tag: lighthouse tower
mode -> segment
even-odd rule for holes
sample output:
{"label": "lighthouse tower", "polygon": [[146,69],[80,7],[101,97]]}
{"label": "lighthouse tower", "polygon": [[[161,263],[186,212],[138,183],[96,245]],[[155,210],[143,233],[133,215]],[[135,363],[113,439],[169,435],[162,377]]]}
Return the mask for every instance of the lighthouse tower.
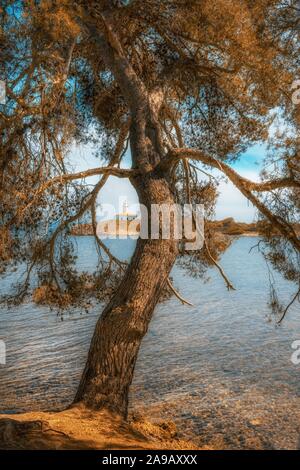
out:
{"label": "lighthouse tower", "polygon": [[126,199],[123,204],[123,214],[126,215],[128,214],[128,203]]}
{"label": "lighthouse tower", "polygon": [[129,208],[127,200],[126,199],[123,203],[123,209],[121,213],[116,215],[116,220],[123,221],[129,221],[129,222],[135,219],[136,219],[137,215],[135,213],[129,212]]}

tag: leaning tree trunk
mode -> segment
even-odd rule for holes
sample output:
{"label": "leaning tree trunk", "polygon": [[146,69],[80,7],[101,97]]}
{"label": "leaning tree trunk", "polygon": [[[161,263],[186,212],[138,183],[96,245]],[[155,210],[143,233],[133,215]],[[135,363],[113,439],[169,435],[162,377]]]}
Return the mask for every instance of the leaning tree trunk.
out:
{"label": "leaning tree trunk", "polygon": [[[174,239],[164,240],[153,240],[149,239],[145,240],[139,239],[131,262],[124,278],[116,293],[103,312],[97,323],[91,344],[84,372],[74,402],[82,402],[87,406],[94,409],[107,408],[127,417],[128,395],[141,342],[147,331],[153,312],[177,255],[177,243]],[[167,178],[161,173],[156,172],[136,179],[132,182],[138,193],[140,202],[150,210],[151,204],[172,204],[174,200]]]}

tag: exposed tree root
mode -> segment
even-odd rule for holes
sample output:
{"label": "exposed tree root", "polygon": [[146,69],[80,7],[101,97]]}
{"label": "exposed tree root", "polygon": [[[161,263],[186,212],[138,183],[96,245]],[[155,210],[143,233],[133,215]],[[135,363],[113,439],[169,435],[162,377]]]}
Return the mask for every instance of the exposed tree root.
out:
{"label": "exposed tree root", "polygon": [[94,411],[88,410],[81,405],[78,405],[61,412],[33,412],[15,415],[0,415],[0,449],[88,449],[196,449],[194,445],[177,438],[176,426],[172,423],[164,422],[153,424],[148,422],[141,418],[134,418],[129,422],[125,422],[121,418],[106,411]]}

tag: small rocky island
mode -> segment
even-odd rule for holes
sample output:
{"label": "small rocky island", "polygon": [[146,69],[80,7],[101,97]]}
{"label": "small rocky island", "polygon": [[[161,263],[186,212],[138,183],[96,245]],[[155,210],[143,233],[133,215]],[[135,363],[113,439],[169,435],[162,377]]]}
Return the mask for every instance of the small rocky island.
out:
{"label": "small rocky island", "polygon": [[[260,223],[247,223],[237,222],[232,218],[228,218],[218,221],[211,221],[207,222],[210,228],[215,231],[221,233],[225,235],[234,236],[259,236],[261,233]],[[71,234],[77,236],[86,236],[93,235],[93,229],[92,224],[87,223],[83,224],[78,223],[72,227]],[[122,220],[115,220],[115,225],[117,233],[119,233],[120,228],[122,232],[126,230],[126,227],[132,226],[131,221]],[[104,221],[100,223],[100,230],[107,234],[115,235],[115,233],[107,232],[108,228],[111,221]],[[139,233],[140,225],[138,220],[136,226],[137,235]]]}

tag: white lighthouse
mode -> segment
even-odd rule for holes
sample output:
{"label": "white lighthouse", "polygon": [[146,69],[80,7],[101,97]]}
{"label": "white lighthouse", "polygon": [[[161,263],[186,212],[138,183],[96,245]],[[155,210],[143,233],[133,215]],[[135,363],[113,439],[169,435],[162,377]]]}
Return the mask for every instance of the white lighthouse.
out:
{"label": "white lighthouse", "polygon": [[123,204],[123,208],[122,212],[116,215],[116,220],[119,221],[125,221],[129,222],[136,219],[137,215],[135,213],[129,212],[127,199],[125,200]]}

